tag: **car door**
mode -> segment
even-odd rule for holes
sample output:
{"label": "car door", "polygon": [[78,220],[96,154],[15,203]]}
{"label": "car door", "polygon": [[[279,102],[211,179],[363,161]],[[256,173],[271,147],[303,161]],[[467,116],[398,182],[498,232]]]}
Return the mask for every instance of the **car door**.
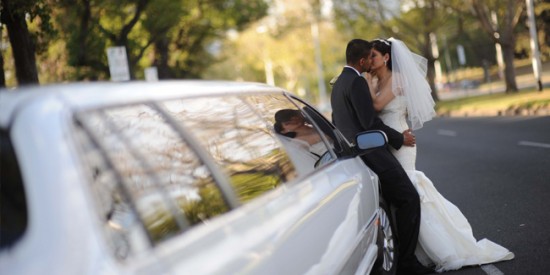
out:
{"label": "car door", "polygon": [[320,132],[331,141],[332,149],[337,158],[329,157],[323,157],[318,165],[320,166],[327,165],[333,170],[326,173],[337,174],[342,173],[355,180],[357,192],[353,197],[349,196],[345,199],[352,202],[348,211],[355,213],[346,218],[347,224],[352,221],[357,223],[357,231],[349,231],[355,238],[350,245],[343,245],[347,250],[347,257],[343,261],[345,262],[339,272],[343,274],[354,273],[359,270],[364,271],[368,266],[372,265],[377,249],[374,245],[376,241],[376,229],[375,221],[377,217],[378,205],[378,178],[365,164],[343,136],[323,115],[314,108],[298,98],[290,96],[294,100],[296,105],[304,112]]}
{"label": "car door", "polygon": [[[293,105],[289,105],[278,97],[268,99],[248,97],[248,99],[269,124],[273,124],[274,114],[279,110],[293,108],[301,111],[323,139],[326,146],[326,152],[321,161],[317,163],[312,169],[297,172],[304,177],[294,186],[301,193],[314,197],[318,200],[316,206],[305,211],[302,215],[309,217],[293,227],[292,234],[288,234],[288,240],[277,253],[289,255],[287,264],[293,262],[294,257],[300,258],[301,263],[295,263],[295,266],[303,263],[304,268],[301,272],[308,274],[316,274],[320,272],[330,274],[354,272],[363,258],[367,249],[376,250],[373,246],[376,236],[374,222],[377,213],[378,197],[377,180],[373,173],[366,166],[354,153],[345,139],[324,117],[308,104],[296,98],[291,99]],[[293,155],[296,148],[292,147],[287,149],[288,155]],[[268,271],[278,263],[274,262],[273,266],[269,265],[261,271]],[[290,268],[284,272],[292,272]],[[276,103],[267,104],[272,101]]]}

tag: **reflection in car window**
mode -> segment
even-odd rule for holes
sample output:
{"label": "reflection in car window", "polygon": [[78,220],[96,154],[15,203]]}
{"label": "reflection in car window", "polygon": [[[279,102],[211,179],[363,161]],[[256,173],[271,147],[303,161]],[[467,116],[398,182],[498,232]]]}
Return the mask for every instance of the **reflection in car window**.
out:
{"label": "reflection in car window", "polygon": [[[96,196],[100,213],[105,221],[107,232],[113,240],[115,254],[120,258],[125,258],[135,250],[139,250],[140,243],[132,242],[132,237],[140,228],[145,229],[150,242],[154,244],[180,233],[195,224],[228,211],[226,204],[209,171],[189,147],[181,139],[172,127],[165,122],[157,112],[145,105],[109,109],[104,111],[89,112],[79,117],[88,130],[86,134],[81,134],[83,140],[85,156],[91,170],[93,191]],[[93,134],[95,145],[90,141],[86,142],[87,134]],[[101,147],[102,155],[97,146]]]}
{"label": "reflection in car window", "polygon": [[[333,151],[337,152],[341,151],[341,145],[332,126],[318,113],[311,107],[307,105],[300,101],[295,101],[299,108],[308,118],[312,124],[316,125],[321,132],[323,137],[324,137]],[[329,162],[337,158],[333,154],[324,154],[322,158],[321,164]]]}
{"label": "reflection in car window", "polygon": [[199,141],[210,154],[214,160],[228,175],[240,202],[247,202],[254,198],[271,190],[281,184],[295,178],[295,169],[285,152],[281,149],[279,144],[274,138],[271,130],[246,103],[236,97],[227,96],[190,99],[170,101],[165,103],[166,108],[174,118],[179,121],[196,136]]}
{"label": "reflection in car window", "polygon": [[[299,108],[295,105],[284,95],[265,95],[249,96],[245,99],[257,109],[259,114],[270,124],[279,139],[283,144],[292,160],[298,168],[300,174],[306,174],[312,172],[322,155],[329,151],[325,142],[323,142],[320,134],[301,110],[303,110],[303,106]],[[304,132],[306,128],[305,135],[301,136]],[[295,128],[299,126],[302,130]],[[296,131],[300,132],[298,135]]]}

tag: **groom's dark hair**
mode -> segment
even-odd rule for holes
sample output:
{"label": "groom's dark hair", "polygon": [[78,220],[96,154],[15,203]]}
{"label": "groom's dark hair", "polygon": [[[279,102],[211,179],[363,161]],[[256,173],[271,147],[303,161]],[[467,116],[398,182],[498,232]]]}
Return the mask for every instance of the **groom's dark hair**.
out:
{"label": "groom's dark hair", "polygon": [[348,43],[346,50],[346,60],[347,64],[355,64],[362,58],[367,57],[371,48],[371,43],[365,40],[361,39],[354,39],[349,42]]}

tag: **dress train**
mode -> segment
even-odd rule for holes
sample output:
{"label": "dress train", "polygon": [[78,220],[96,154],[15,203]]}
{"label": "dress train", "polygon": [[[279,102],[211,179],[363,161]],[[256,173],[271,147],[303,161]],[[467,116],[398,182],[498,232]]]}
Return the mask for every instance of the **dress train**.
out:
{"label": "dress train", "polygon": [[427,266],[435,265],[434,269],[438,272],[450,270],[457,270],[464,266],[475,265],[479,265],[513,259],[515,255],[507,249],[487,239],[482,239],[478,241],[474,238],[471,226],[461,211],[453,204],[446,199],[438,192],[429,178],[422,171],[407,171],[408,174],[420,195],[421,203],[421,213],[422,221],[420,226],[419,241],[417,248],[416,254],[420,261]]}

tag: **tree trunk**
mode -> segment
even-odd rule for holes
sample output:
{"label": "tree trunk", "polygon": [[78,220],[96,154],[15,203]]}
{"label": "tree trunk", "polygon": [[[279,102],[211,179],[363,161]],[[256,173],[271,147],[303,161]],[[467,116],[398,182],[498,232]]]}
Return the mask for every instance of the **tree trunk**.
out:
{"label": "tree trunk", "polygon": [[[514,34],[514,29],[521,17],[521,13],[524,9],[519,5],[524,1],[514,0],[509,0],[503,1],[506,7],[503,6],[498,9],[502,9],[504,15],[498,18],[497,22],[493,21],[490,9],[487,5],[486,1],[478,0],[474,0],[471,2],[476,15],[480,21],[482,26],[490,37],[497,43],[501,44],[503,58],[505,65],[505,75],[506,93],[510,93],[517,92],[518,90],[515,78],[514,57],[514,52],[516,41]],[[498,33],[498,37],[494,35]]]}
{"label": "tree trunk", "polygon": [[[427,60],[427,79],[432,92],[431,93],[433,100],[437,102],[439,100],[437,92],[437,88],[435,84],[435,62],[436,58],[433,49],[432,44],[432,40],[430,34],[433,31],[428,28],[424,32],[424,55]],[[433,15],[436,11],[435,2],[433,1],[428,1],[425,10],[425,15],[428,15],[424,17],[424,26],[427,27],[433,25],[433,17],[429,15]]]}
{"label": "tree trunk", "polygon": [[518,88],[516,83],[514,61],[514,48],[510,45],[514,45],[515,43],[510,44],[506,43],[505,44],[501,44],[502,48],[503,59],[505,64],[505,75],[506,93],[513,93],[518,92]]}
{"label": "tree trunk", "polygon": [[91,17],[91,5],[90,1],[82,1],[82,11],[80,14],[80,18],[79,27],[80,29],[78,33],[77,39],[79,47],[75,47],[76,53],[76,64],[74,65],[80,66],[84,66],[88,65],[87,50],[87,45],[86,40],[88,35],[90,31]]}
{"label": "tree trunk", "polygon": [[159,79],[169,79],[173,78],[172,72],[168,64],[169,53],[168,52],[168,42],[166,38],[158,40],[155,44],[155,58],[154,63],[157,68],[158,74]]}
{"label": "tree trunk", "polygon": [[435,60],[434,54],[432,50],[430,36],[429,32],[425,32],[427,33],[424,33],[424,40],[422,47],[423,51],[423,55],[427,60],[427,80],[431,89],[431,93],[432,97],[436,102],[439,101],[438,95],[437,92],[437,88],[435,84]]}
{"label": "tree trunk", "polygon": [[434,58],[430,58],[429,60],[428,58],[428,67],[427,76],[430,87],[432,91],[431,95],[435,102],[439,101],[437,87],[435,84],[435,60]]}
{"label": "tree trunk", "polygon": [[28,28],[26,23],[24,14],[14,13],[10,10],[9,0],[2,0],[2,7],[3,9],[1,15],[2,22],[6,25],[11,46],[16,70],[16,77],[19,85],[31,84],[35,84],[39,83],[35,55],[35,48],[30,36]]}
{"label": "tree trunk", "polygon": [[5,88],[6,86],[5,76],[4,65],[4,60],[2,54],[0,54],[0,88]]}

